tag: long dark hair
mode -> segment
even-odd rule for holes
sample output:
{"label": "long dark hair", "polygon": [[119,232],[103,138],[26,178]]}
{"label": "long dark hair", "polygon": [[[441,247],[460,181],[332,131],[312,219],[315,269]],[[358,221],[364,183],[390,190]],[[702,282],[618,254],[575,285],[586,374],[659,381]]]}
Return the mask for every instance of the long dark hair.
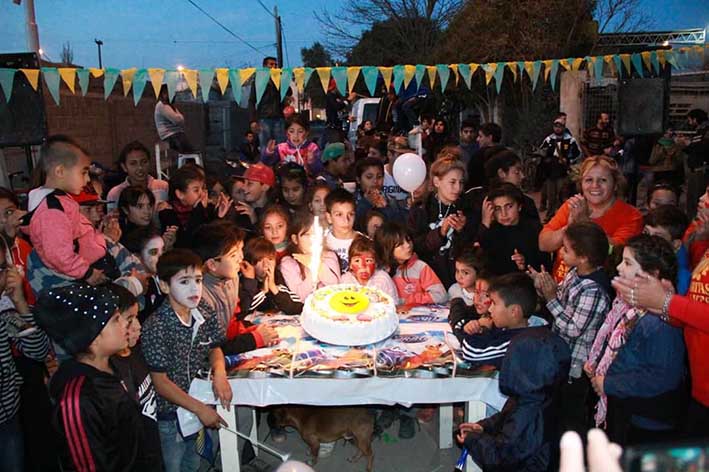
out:
{"label": "long dark hair", "polygon": [[[308,211],[304,210],[299,211],[290,219],[288,227],[288,240],[287,255],[292,257],[294,253],[298,253],[302,250],[293,242],[292,237],[294,235],[298,237],[302,234],[306,233],[314,224],[314,215]],[[304,266],[294,258],[299,265],[301,274],[301,280],[305,279],[307,267]]]}
{"label": "long dark hair", "polygon": [[[377,231],[374,239],[376,256],[381,265],[389,271],[390,275],[394,274],[399,264],[394,257],[394,249],[400,245],[407,241],[413,241],[406,228],[398,222],[389,221],[384,223]],[[401,270],[405,279],[406,277],[405,269]]]}

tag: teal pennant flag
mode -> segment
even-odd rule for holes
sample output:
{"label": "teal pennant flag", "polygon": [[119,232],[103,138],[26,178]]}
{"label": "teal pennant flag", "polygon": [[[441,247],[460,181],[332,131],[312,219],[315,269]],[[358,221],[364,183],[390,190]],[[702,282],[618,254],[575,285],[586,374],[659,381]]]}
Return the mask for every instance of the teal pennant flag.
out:
{"label": "teal pennant flag", "polygon": [[614,54],[612,58],[613,61],[615,65],[618,75],[620,79],[623,75],[623,67],[622,60],[618,54]]}
{"label": "teal pennant flag", "polygon": [[426,66],[421,64],[417,64],[415,67],[415,78],[417,86],[419,89],[421,87],[423,79],[425,75],[426,71]]}
{"label": "teal pennant flag", "polygon": [[303,88],[307,87],[307,85],[315,69],[310,67],[304,67],[304,71]]}
{"label": "teal pennant flag", "polygon": [[448,65],[444,64],[437,64],[436,67],[442,92],[444,92],[450,77],[450,69]]}
{"label": "teal pennant flag", "polygon": [[76,72],[81,90],[82,92],[82,96],[85,96],[88,91],[89,85],[90,72],[89,69],[77,69]]}
{"label": "teal pennant flag", "polygon": [[559,69],[559,60],[557,59],[552,60],[550,75],[551,87],[553,91],[555,91],[556,81]]}
{"label": "teal pennant flag", "polygon": [[537,85],[541,69],[541,62],[542,61],[538,60],[533,62],[533,78],[532,76],[533,91],[535,90]]}
{"label": "teal pennant flag", "polygon": [[331,75],[334,79],[338,90],[343,96],[347,94],[347,67],[338,66],[336,67],[332,67],[330,71]]}
{"label": "teal pennant flag", "polygon": [[374,66],[363,66],[361,70],[361,74],[363,75],[366,86],[371,96],[374,96],[376,93],[376,87],[378,79],[379,73],[379,69]]}
{"label": "teal pennant flag", "polygon": [[111,68],[107,68],[104,72],[104,98],[107,99],[110,95],[115,85],[117,79],[120,73],[119,69]]}
{"label": "teal pennant flag", "polygon": [[168,70],[165,74],[165,82],[167,86],[169,99],[171,101],[173,100],[177,91],[177,83],[180,76],[180,72],[175,70]]}
{"label": "teal pennant flag", "polygon": [[404,65],[397,65],[393,67],[393,76],[392,83],[396,94],[399,94],[403,92],[401,89],[403,83],[404,77]]}
{"label": "teal pennant flag", "polygon": [[461,63],[462,64],[458,64],[458,70],[468,88],[470,89],[471,87],[472,73],[469,64],[465,64]]}
{"label": "teal pennant flag", "polygon": [[281,70],[280,89],[280,98],[282,102],[287,94],[288,90],[290,89],[291,83],[293,79],[292,70],[291,68],[284,68]]}
{"label": "teal pennant flag", "polygon": [[199,75],[199,82],[203,103],[207,103],[209,99],[209,95],[211,88],[215,72],[214,69],[200,69],[198,73]]}
{"label": "teal pennant flag", "polygon": [[665,52],[665,56],[667,63],[668,63],[673,67],[677,69],[678,68],[678,64],[676,58],[675,52],[673,51],[669,51],[669,50]]}
{"label": "teal pennant flag", "polygon": [[256,70],[255,79],[256,103],[256,107],[260,103],[266,88],[270,80],[270,69],[266,68],[259,68]]}
{"label": "teal pennant flag", "polygon": [[231,86],[232,92],[233,97],[237,105],[240,106],[241,99],[242,95],[242,89],[240,75],[238,69],[229,69],[228,76],[229,74],[229,81]]}
{"label": "teal pennant flag", "polygon": [[148,74],[146,69],[142,68],[142,69],[137,70],[133,78],[133,83],[132,85],[133,93],[134,104],[136,107],[141,98],[147,82],[148,78]]}
{"label": "teal pennant flag", "polygon": [[12,94],[15,73],[16,73],[18,69],[0,68],[0,88],[3,92],[5,97],[5,101],[8,102],[10,101]]}
{"label": "teal pennant flag", "polygon": [[656,51],[652,51],[650,55],[650,60],[656,75],[659,75],[660,71],[660,65],[658,56]]}
{"label": "teal pennant flag", "polygon": [[643,69],[642,60],[641,55],[637,53],[633,53],[632,55],[631,53],[631,62],[634,67],[641,78],[644,76]]}
{"label": "teal pennant flag", "polygon": [[522,80],[526,70],[525,63],[524,61],[518,61],[517,64],[519,72],[519,78],[521,84],[522,82]]}
{"label": "teal pennant flag", "polygon": [[496,90],[498,94],[500,93],[503,80],[504,76],[504,72],[506,65],[504,62],[498,62],[493,76],[495,80]]}
{"label": "teal pennant flag", "polygon": [[599,80],[603,78],[603,74],[604,58],[601,56],[597,56],[593,58],[594,62],[594,76],[596,80]]}
{"label": "teal pennant flag", "polygon": [[41,70],[45,80],[46,85],[56,104],[56,105],[60,105],[60,95],[59,91],[60,83],[60,78],[57,68],[43,67]]}

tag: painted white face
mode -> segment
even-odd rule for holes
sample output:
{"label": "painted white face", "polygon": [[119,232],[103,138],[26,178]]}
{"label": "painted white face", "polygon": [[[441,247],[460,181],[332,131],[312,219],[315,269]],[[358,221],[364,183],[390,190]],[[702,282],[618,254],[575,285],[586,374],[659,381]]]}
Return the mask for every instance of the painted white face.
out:
{"label": "painted white face", "polygon": [[164,242],[161,236],[155,236],[146,243],[141,252],[140,257],[147,269],[153,274],[157,272],[156,264],[159,258],[164,252]]}
{"label": "painted white face", "polygon": [[170,297],[176,302],[186,308],[192,309],[197,307],[202,295],[202,270],[191,267],[186,269],[181,270],[170,279],[169,290]]}

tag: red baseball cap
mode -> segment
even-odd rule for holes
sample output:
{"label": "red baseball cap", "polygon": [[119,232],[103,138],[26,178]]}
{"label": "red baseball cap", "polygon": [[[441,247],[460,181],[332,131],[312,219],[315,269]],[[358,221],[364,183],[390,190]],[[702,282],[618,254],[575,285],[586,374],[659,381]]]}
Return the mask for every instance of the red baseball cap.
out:
{"label": "red baseball cap", "polygon": [[257,163],[249,166],[249,167],[245,172],[242,177],[243,179],[258,182],[262,184],[267,185],[271,187],[275,187],[275,175],[272,169],[262,163]]}
{"label": "red baseball cap", "polygon": [[95,189],[92,184],[87,184],[78,195],[71,194],[71,197],[80,205],[86,205],[103,204],[108,202],[105,200],[101,200]]}

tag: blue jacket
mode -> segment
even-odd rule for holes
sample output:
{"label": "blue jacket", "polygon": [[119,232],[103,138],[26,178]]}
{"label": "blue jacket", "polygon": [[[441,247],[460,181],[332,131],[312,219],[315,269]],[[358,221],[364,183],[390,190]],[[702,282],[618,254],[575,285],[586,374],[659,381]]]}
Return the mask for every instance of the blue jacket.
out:
{"label": "blue jacket", "polygon": [[474,461],[486,471],[539,471],[556,470],[559,438],[558,426],[558,392],[566,380],[570,365],[570,352],[568,346],[560,337],[544,327],[526,329],[512,339],[500,371],[499,384],[500,391],[509,397],[502,411],[480,422],[484,430],[481,434],[469,434],[464,443]]}
{"label": "blue jacket", "polygon": [[686,295],[689,288],[692,274],[692,270],[690,266],[690,262],[689,253],[686,246],[682,244],[676,253],[678,265],[678,270],[676,286],[678,295]]}

